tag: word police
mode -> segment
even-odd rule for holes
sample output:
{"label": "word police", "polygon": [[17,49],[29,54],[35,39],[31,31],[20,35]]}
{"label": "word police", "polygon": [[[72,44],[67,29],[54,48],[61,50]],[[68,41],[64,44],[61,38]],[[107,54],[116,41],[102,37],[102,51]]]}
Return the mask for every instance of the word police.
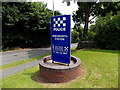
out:
{"label": "word police", "polygon": [[66,31],[66,28],[55,28],[52,30],[57,31]]}

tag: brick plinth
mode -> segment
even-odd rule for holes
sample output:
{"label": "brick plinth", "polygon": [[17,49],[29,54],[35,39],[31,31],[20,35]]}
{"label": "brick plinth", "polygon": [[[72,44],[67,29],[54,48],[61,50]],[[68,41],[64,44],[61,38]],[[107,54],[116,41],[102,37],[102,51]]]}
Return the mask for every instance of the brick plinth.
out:
{"label": "brick plinth", "polygon": [[45,62],[50,60],[50,55],[49,57],[45,57],[42,62],[41,60],[39,64],[40,71],[39,76],[44,79],[45,82],[56,83],[60,83],[69,81],[74,79],[78,77],[79,76],[80,76],[81,71],[80,70],[80,66],[81,62],[80,59],[77,58],[73,56],[71,56],[71,60],[74,60],[75,63],[69,66],[63,66],[62,68],[53,66],[49,66],[46,64],[45,63]]}

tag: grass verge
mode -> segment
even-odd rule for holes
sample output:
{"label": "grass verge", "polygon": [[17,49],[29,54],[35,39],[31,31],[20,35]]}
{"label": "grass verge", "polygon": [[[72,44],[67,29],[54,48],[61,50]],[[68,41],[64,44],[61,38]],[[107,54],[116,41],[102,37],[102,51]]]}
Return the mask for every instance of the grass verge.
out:
{"label": "grass verge", "polygon": [[16,66],[22,64],[26,63],[37,60],[38,59],[42,58],[43,57],[48,55],[43,55],[41,56],[40,56],[33,58],[23,60],[14,62],[9,64],[1,65],[0,66],[0,70],[5,69],[7,68]]}
{"label": "grass verge", "polygon": [[3,79],[2,80],[2,87],[5,88],[118,88],[118,54],[117,52],[119,51],[111,50],[80,50],[78,51],[72,52],[72,56],[73,55],[81,59],[82,61],[82,67],[84,72],[82,76],[79,78],[75,80],[65,83],[49,84],[43,83],[39,83],[34,80],[39,69],[38,67],[34,67],[29,69],[27,69],[18,73]]}

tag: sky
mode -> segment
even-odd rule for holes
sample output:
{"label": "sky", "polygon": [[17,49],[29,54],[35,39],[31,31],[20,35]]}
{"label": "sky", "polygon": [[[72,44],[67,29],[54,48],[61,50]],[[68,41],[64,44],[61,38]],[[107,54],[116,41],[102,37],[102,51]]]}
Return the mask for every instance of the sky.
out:
{"label": "sky", "polygon": [[[66,3],[62,3],[63,0],[54,0],[54,10],[60,11],[60,14],[61,12],[64,16],[64,14],[68,15],[72,15],[73,11],[76,11],[78,8],[77,4],[73,2],[72,1],[70,6],[66,6],[68,5]],[[47,3],[47,7],[52,10],[53,10],[53,0],[32,0],[32,2],[36,2],[41,1],[45,3]],[[73,28],[74,24],[73,20],[71,20],[71,28]]]}

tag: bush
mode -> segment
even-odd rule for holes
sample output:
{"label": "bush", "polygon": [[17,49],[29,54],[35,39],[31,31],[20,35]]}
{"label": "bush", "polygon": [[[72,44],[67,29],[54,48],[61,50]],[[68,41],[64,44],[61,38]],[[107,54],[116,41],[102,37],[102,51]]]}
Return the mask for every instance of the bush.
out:
{"label": "bush", "polygon": [[94,41],[94,39],[95,33],[92,31],[88,31],[87,35],[87,39],[85,40],[90,41]]}
{"label": "bush", "polygon": [[112,17],[113,16],[101,17],[96,21],[96,30],[97,28],[96,33],[95,39],[98,43],[98,46],[102,48],[109,49],[120,49],[120,14],[117,15]]}
{"label": "bush", "polygon": [[72,35],[71,40],[72,43],[77,43],[79,40],[79,32],[78,32],[74,30],[71,32],[71,37]]}
{"label": "bush", "polygon": [[73,30],[71,34],[72,34],[72,42],[81,42],[83,39],[83,28],[79,25],[75,24],[73,28]]}

